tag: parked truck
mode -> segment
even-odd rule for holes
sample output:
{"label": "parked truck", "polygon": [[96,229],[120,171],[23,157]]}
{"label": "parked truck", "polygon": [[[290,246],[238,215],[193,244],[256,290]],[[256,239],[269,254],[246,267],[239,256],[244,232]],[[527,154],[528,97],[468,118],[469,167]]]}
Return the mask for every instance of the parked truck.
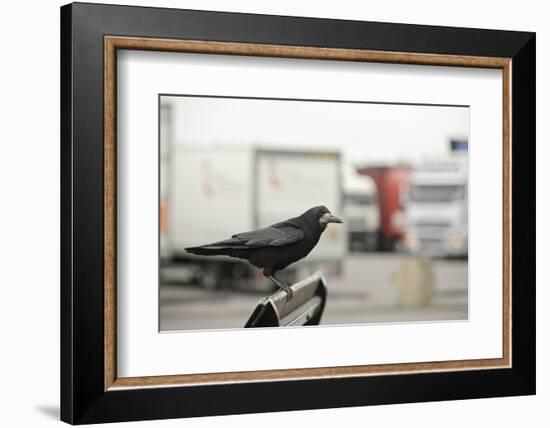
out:
{"label": "parked truck", "polygon": [[401,241],[405,234],[405,230],[403,206],[404,199],[408,190],[411,171],[411,167],[406,165],[399,165],[395,166],[365,166],[358,169],[358,173],[372,178],[376,184],[378,196],[378,204],[380,220],[380,225],[378,231],[378,249],[385,251],[392,251],[396,249]]}
{"label": "parked truck", "polygon": [[411,176],[410,191],[406,199],[406,221],[407,233],[404,239],[405,248],[414,253],[420,253],[433,256],[452,257],[467,257],[468,253],[468,170],[466,161],[445,161],[422,165],[416,169]]}
{"label": "parked truck", "polygon": [[347,226],[349,250],[356,251],[365,251],[378,249],[378,233],[380,225],[380,214],[377,189],[374,181],[371,177],[359,174],[355,168],[351,165],[343,165],[344,204],[345,222]]}
{"label": "parked truck", "polygon": [[[239,288],[246,288],[262,281],[261,273],[243,261],[223,256],[209,257],[194,256],[185,252],[185,248],[225,239],[233,234],[258,228],[299,215],[312,206],[325,205],[337,215],[342,214],[341,200],[340,155],[336,152],[290,151],[252,147],[204,146],[179,145],[171,147],[169,156],[165,157],[166,174],[161,177],[161,204],[165,220],[160,242],[163,268],[160,276],[170,276],[170,267],[177,263],[181,275],[182,265],[187,267],[187,280],[194,279],[206,287],[235,286]],[[307,258],[279,273],[289,281],[293,281],[297,275],[306,275],[321,266],[326,274],[339,273],[346,248],[345,229],[329,227],[318,244]]]}

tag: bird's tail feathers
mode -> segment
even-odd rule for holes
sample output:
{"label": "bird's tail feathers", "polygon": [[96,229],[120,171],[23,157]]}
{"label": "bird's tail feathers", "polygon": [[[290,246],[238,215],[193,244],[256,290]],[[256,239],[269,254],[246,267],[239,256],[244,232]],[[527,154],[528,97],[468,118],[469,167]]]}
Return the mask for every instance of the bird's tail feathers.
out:
{"label": "bird's tail feathers", "polygon": [[191,247],[185,248],[185,251],[192,254],[203,255],[210,255],[223,254],[223,247],[211,245],[212,246],[208,245],[207,246],[203,246]]}
{"label": "bird's tail feathers", "polygon": [[201,246],[191,247],[185,248],[185,251],[192,254],[203,255],[223,255],[238,256],[239,250],[246,249],[246,246],[236,244],[233,240],[227,240]]}

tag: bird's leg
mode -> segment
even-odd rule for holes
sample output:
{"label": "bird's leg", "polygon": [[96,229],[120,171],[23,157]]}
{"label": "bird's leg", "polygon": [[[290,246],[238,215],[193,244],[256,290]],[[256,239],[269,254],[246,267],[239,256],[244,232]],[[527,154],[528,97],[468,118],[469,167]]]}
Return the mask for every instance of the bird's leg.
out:
{"label": "bird's leg", "polygon": [[273,282],[287,294],[287,301],[288,301],[292,300],[293,294],[293,292],[290,286],[277,278],[273,275],[271,275],[267,277]]}
{"label": "bird's leg", "polygon": [[293,300],[292,299],[293,295],[293,291],[290,285],[287,284],[273,275],[269,278],[273,281],[282,289],[284,290],[287,295],[287,301]]}
{"label": "bird's leg", "polygon": [[287,301],[291,300],[293,296],[293,292],[290,286],[279,279],[275,276],[274,272],[266,272],[264,269],[264,275],[269,279],[276,285],[283,290],[284,290],[287,295]]}

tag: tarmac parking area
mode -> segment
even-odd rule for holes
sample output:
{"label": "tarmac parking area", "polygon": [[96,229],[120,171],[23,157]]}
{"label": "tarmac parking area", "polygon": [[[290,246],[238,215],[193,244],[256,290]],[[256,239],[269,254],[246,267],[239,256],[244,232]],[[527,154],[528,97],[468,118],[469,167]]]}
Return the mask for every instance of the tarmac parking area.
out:
{"label": "tarmac parking area", "polygon": [[[350,324],[466,320],[468,316],[468,260],[420,259],[398,253],[353,253],[345,257],[342,276],[328,278],[328,297],[321,324]],[[262,295],[235,290],[207,290],[193,284],[162,284],[160,291],[160,316],[161,330],[230,329],[243,327]]]}

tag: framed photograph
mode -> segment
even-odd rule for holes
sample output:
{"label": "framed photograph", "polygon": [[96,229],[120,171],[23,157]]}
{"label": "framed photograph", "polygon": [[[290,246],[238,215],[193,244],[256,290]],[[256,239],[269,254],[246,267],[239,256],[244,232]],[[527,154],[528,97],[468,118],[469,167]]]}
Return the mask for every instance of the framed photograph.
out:
{"label": "framed photograph", "polygon": [[535,394],[535,37],[534,33],[76,3],[61,7],[61,420],[75,424]]}

